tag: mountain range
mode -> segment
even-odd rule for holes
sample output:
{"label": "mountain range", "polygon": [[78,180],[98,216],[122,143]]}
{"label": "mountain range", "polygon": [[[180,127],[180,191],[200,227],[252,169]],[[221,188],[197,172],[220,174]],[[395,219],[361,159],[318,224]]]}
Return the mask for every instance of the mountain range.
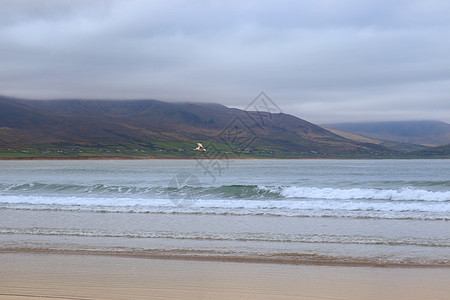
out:
{"label": "mountain range", "polygon": [[393,122],[369,122],[347,123],[342,123],[326,124],[322,126],[328,129],[347,132],[377,140],[411,144],[426,146],[440,146],[450,144],[450,124],[444,122],[434,121],[397,121]]}
{"label": "mountain range", "polygon": [[240,154],[249,156],[272,157],[366,157],[399,155],[399,151],[368,140],[357,141],[332,132],[322,127],[285,113],[272,113],[268,111],[247,111],[212,103],[169,103],[156,100],[27,100],[8,97],[0,97],[0,151],[5,157],[26,156],[36,152],[41,156],[49,156],[51,152],[56,156],[78,156],[90,149],[93,156],[104,155],[114,150],[114,155],[122,156],[126,153],[137,152],[140,156],[153,157],[162,156],[185,157],[201,155],[192,149],[196,147],[196,142],[202,142],[211,152],[233,155]]}

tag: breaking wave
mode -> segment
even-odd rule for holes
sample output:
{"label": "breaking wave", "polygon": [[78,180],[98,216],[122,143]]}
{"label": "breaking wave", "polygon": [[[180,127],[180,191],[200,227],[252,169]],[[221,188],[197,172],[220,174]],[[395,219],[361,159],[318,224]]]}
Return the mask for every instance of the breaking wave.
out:
{"label": "breaking wave", "polygon": [[163,186],[155,187],[112,185],[99,184],[87,185],[65,184],[48,184],[36,182],[20,184],[0,184],[0,195],[44,195],[48,196],[55,195],[65,195],[90,197],[103,196],[112,196],[120,197],[127,196],[135,198],[173,197],[183,197],[188,195],[203,199],[279,199],[305,199],[328,200],[364,200],[425,201],[434,201],[443,202],[450,201],[450,191],[435,191],[406,186],[398,189],[374,188],[346,188],[287,186],[234,185],[228,185],[204,187],[200,186],[183,186],[179,187]]}
{"label": "breaking wave", "polygon": [[178,187],[165,186],[151,187],[142,186],[94,184],[90,185],[64,184],[48,184],[37,182],[18,184],[0,184],[0,209],[86,211],[120,213],[196,214],[239,215],[260,215],[302,217],[337,217],[419,219],[450,220],[450,191],[435,191],[409,186],[398,189],[352,188],[310,187],[293,186],[227,185],[206,187],[189,185]]}

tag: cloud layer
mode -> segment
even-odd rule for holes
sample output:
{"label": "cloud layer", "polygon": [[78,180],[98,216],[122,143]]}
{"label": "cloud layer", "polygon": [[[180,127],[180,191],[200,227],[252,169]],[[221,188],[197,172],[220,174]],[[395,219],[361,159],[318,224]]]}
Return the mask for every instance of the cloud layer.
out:
{"label": "cloud layer", "polygon": [[148,98],[170,101],[218,102],[226,105],[244,108],[263,89],[284,112],[318,123],[341,121],[433,119],[450,123],[450,1],[379,1],[340,0],[268,1],[156,1],[132,0],[126,1],[2,0],[0,4],[0,94],[19,97],[52,99],[57,98],[92,98],[125,99]]}

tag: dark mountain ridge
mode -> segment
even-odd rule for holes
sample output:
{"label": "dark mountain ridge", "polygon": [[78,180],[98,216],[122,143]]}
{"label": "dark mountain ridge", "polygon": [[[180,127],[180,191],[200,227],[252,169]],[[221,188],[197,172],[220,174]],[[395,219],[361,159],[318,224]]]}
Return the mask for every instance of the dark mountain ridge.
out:
{"label": "dark mountain ridge", "polygon": [[35,145],[139,145],[155,150],[165,150],[162,143],[187,144],[194,146],[195,142],[214,143],[231,152],[247,151],[254,152],[290,153],[292,156],[309,154],[332,155],[359,154],[368,155],[379,154],[390,155],[393,151],[378,145],[351,141],[314,124],[285,113],[272,114],[261,112],[250,112],[211,103],[169,103],[156,100],[28,100],[0,97],[0,147],[17,147]]}

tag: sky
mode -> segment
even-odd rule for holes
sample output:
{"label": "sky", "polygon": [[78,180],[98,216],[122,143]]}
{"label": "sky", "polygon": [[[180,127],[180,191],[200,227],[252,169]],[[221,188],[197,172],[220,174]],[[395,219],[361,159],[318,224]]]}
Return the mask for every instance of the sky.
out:
{"label": "sky", "polygon": [[0,0],[0,95],[33,99],[154,99],[171,102],[212,102],[244,109],[261,91],[265,92],[282,111],[315,123],[408,120],[438,120],[450,123],[450,5],[450,0],[336,0],[224,1],[192,0],[188,1],[100,0]]}

